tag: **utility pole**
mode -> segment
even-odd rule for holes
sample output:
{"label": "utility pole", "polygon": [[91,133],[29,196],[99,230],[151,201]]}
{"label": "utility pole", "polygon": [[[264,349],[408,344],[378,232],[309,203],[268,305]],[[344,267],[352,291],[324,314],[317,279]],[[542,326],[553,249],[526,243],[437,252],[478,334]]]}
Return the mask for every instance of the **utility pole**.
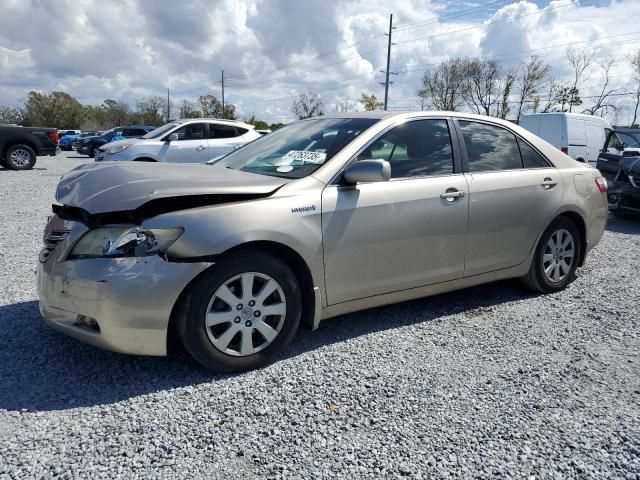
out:
{"label": "utility pole", "polygon": [[167,89],[167,122],[169,122],[170,118],[170,92],[168,87]]}
{"label": "utility pole", "polygon": [[389,81],[389,74],[397,75],[397,72],[390,72],[390,62],[392,41],[393,19],[393,14],[390,14],[389,29],[388,34],[388,44],[387,57],[386,70],[381,72],[386,74],[385,82],[381,84],[385,86],[384,103],[384,110],[387,111],[388,101],[388,91],[389,85],[394,82]]}
{"label": "utility pole", "polygon": [[221,86],[222,96],[221,94],[222,100],[222,116],[224,119],[225,115],[225,98],[224,75],[224,71],[222,68],[221,75]]}

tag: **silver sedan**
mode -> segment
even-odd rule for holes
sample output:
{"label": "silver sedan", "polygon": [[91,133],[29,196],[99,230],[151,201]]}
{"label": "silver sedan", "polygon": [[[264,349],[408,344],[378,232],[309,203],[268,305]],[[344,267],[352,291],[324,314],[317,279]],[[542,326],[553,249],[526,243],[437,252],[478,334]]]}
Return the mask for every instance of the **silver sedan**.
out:
{"label": "silver sedan", "polygon": [[328,116],[296,122],[246,145],[211,165],[183,165],[112,162],[83,165],[65,175],[58,186],[53,215],[47,227],[37,270],[41,312],[51,326],[86,342],[123,353],[165,356],[172,341],[180,341],[201,364],[219,371],[236,371],[259,367],[273,360],[291,341],[301,321],[315,329],[327,317],[508,278],[520,278],[526,287],[545,294],[565,288],[602,236],[607,219],[606,182],[597,170],[579,163],[517,125],[491,118],[452,112],[387,113],[371,112]]}

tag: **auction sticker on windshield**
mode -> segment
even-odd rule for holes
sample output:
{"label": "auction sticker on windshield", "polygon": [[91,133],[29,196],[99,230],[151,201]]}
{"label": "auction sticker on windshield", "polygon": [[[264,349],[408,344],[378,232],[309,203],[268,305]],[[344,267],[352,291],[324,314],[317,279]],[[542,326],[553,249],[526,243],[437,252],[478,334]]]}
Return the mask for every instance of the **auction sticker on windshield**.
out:
{"label": "auction sticker on windshield", "polygon": [[323,163],[326,159],[326,153],[322,152],[306,151],[292,150],[283,156],[283,158],[291,160],[291,165],[301,165],[306,163],[319,164]]}

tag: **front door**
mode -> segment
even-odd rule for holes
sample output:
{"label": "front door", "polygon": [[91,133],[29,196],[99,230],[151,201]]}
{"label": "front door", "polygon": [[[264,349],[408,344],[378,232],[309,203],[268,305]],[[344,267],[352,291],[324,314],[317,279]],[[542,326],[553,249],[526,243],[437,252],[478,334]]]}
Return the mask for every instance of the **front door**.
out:
{"label": "front door", "polygon": [[463,276],[468,210],[467,183],[459,166],[457,149],[452,148],[449,122],[445,119],[420,119],[406,122],[389,130],[381,135],[359,154],[357,159],[384,159],[391,163],[392,178],[389,182],[364,183],[353,186],[330,185],[325,188],[322,199],[322,221],[327,301],[331,304],[413,288],[459,278]]}
{"label": "front door", "polygon": [[460,120],[458,124],[462,134],[465,163],[470,192],[468,240],[466,255],[465,277],[520,265],[527,259],[538,238],[552,220],[556,210],[561,205],[563,184],[559,172],[553,167],[530,145],[506,129],[497,125],[473,121]]}
{"label": "front door", "polygon": [[208,147],[206,129],[206,123],[190,123],[172,132],[178,135],[178,140],[166,142],[161,151],[161,160],[166,162],[181,163],[205,163],[208,159]]}
{"label": "front door", "polygon": [[599,154],[596,167],[609,181],[613,181],[616,177],[620,168],[620,161],[623,157],[624,149],[625,146],[632,146],[638,142],[631,136],[621,132],[612,131],[609,134],[602,150]]}

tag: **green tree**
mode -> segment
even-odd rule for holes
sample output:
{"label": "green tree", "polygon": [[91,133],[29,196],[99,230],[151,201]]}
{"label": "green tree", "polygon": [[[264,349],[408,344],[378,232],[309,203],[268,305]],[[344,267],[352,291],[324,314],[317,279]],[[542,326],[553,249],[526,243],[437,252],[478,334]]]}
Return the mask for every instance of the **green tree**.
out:
{"label": "green tree", "polygon": [[384,103],[378,100],[374,94],[368,95],[363,92],[361,95],[360,102],[365,110],[368,111],[380,110],[384,107]]}
{"label": "green tree", "polygon": [[24,116],[22,120],[23,125],[28,126],[36,126],[79,129],[84,120],[86,109],[75,98],[65,92],[54,91],[49,94],[45,94],[34,91],[30,91],[24,106]]}

